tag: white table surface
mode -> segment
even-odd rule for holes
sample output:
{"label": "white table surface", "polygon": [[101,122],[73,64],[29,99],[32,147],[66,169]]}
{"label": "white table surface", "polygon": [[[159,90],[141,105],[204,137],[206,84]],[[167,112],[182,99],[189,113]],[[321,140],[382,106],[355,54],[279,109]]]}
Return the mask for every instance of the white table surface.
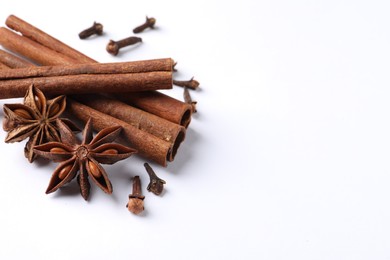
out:
{"label": "white table surface", "polygon": [[[151,164],[160,177],[167,181],[166,191],[160,198],[146,191],[148,178],[143,167],[144,159],[137,156],[106,167],[115,191],[110,197],[93,185],[89,202],[85,202],[79,194],[75,183],[53,194],[45,195],[45,190],[56,163],[28,163],[23,156],[24,142],[13,144],[0,144],[1,171],[0,259],[300,259],[377,259],[390,259],[390,76],[390,1],[281,1],[118,1],[35,1],[8,1],[0,5],[0,21],[4,23],[8,15],[14,14],[100,62],[112,62],[171,57],[178,61],[178,79],[187,79],[193,76],[201,82],[201,91],[191,91],[192,98],[198,101],[198,113],[194,116],[175,161],[166,168]],[[157,30],[141,33],[144,43],[136,48],[129,48],[116,58],[104,51],[109,39],[118,40],[132,35],[132,29],[144,21],[145,14],[157,18]],[[140,174],[145,194],[145,213],[141,216],[132,215],[125,207],[131,188],[130,177]],[[103,36],[81,41],[77,33],[91,25],[94,21],[103,23],[105,32]],[[183,90],[176,87],[169,94],[181,100]],[[21,100],[0,100],[1,105]],[[4,140],[5,132],[0,130],[0,139]]]}

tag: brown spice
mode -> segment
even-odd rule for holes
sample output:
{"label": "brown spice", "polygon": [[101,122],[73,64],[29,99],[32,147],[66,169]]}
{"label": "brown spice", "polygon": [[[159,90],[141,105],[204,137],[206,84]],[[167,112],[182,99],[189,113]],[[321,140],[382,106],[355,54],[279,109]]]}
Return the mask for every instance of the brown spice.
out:
{"label": "brown spice", "polygon": [[0,43],[4,48],[22,55],[22,56],[27,57],[33,61],[39,64],[51,65],[70,64],[75,63],[75,60],[65,55],[52,50],[26,37],[17,34],[4,27],[0,27]]}
{"label": "brown spice", "polygon": [[[0,98],[8,98],[19,97],[23,95],[29,85],[34,84],[38,86],[49,95],[65,94],[90,93],[119,92],[124,92],[131,89],[134,91],[155,89],[172,88],[172,59],[158,59],[160,60],[140,61],[136,62],[110,63],[101,64],[97,63],[91,64],[61,65],[54,66],[32,67],[23,68],[12,70],[2,70],[0,74]],[[158,71],[160,65],[162,70]]]}
{"label": "brown spice", "polygon": [[172,65],[173,72],[177,72],[179,70],[176,69],[177,63],[178,62],[174,62],[173,67]]}
{"label": "brown spice", "polygon": [[[177,124],[182,125],[187,128],[191,120],[191,114],[192,106],[159,92],[155,91],[145,91],[143,92],[125,93],[115,96],[115,98],[119,99],[128,104],[160,117]],[[145,62],[143,61],[136,61],[126,64],[132,64],[133,68],[132,72],[151,71],[157,70],[166,71],[171,71],[173,59],[157,59],[155,60],[149,60],[146,66],[140,66],[139,62]],[[81,72],[85,71],[89,64],[81,65],[77,69]],[[130,71],[132,71],[130,67],[126,68]],[[11,57],[18,58],[12,55],[11,54]],[[143,71],[139,69],[143,67]],[[31,63],[26,63],[31,66]]]}
{"label": "brown spice", "polygon": [[193,77],[189,80],[185,81],[173,80],[173,84],[177,86],[184,87],[186,87],[190,89],[196,90],[199,86],[199,82],[193,79],[195,78]]}
{"label": "brown spice", "polygon": [[79,33],[79,38],[81,39],[85,39],[93,35],[102,35],[103,33],[103,25],[100,23],[98,23],[94,22],[92,26],[86,29]]}
{"label": "brown spice", "polygon": [[[187,127],[191,119],[191,106],[173,98],[156,91],[152,91],[148,92],[141,92],[133,93],[127,96],[128,101],[122,99],[122,101],[166,119],[170,121]],[[20,19],[16,19],[13,15],[8,18],[11,21],[15,19],[24,26],[18,26],[18,30],[22,32],[25,35],[35,35],[35,38],[45,39],[48,38],[55,40],[49,41],[45,41],[45,46],[53,50],[61,50],[61,53],[70,57],[76,61],[72,63],[86,63],[85,58],[90,62],[97,62],[81,53],[82,57],[74,53],[74,49],[50,36],[37,28],[27,24],[22,23]],[[66,63],[56,63],[60,56],[55,53],[48,58],[49,60],[38,63],[42,65],[49,65],[53,63],[60,64],[68,64]],[[20,52],[24,50],[10,49],[13,51],[31,59],[35,60],[30,56],[30,52]],[[31,42],[23,42],[16,45],[27,45]],[[1,29],[0,31],[0,44],[2,44]],[[32,53],[31,56],[35,56]],[[139,98],[140,100],[135,100]]]}
{"label": "brown spice", "polygon": [[[3,129],[8,132],[5,141],[7,143],[19,142],[29,137],[29,141],[26,143],[25,150],[25,156],[31,163],[36,157],[33,151],[33,147],[40,144],[51,141],[59,141],[60,139],[55,122],[58,117],[65,111],[66,101],[65,96],[61,96],[48,100],[40,90],[31,85],[28,90],[24,100],[24,104],[5,104],[3,108],[4,110],[4,114]],[[68,120],[64,120],[73,130],[78,129]]]}
{"label": "brown spice", "polygon": [[165,71],[159,71],[155,72],[130,73],[122,74],[86,74],[63,76],[41,77],[28,78],[4,80],[0,81],[0,98],[9,98],[22,97],[31,84],[37,85],[43,91],[49,95],[94,93],[117,92],[140,91],[160,89],[168,89],[172,88],[172,73]]}
{"label": "brown spice", "polygon": [[117,100],[99,95],[79,95],[74,99],[92,108],[104,113],[112,116],[132,125],[134,127],[147,132],[159,138],[172,144],[171,151],[172,151],[171,155],[174,157],[180,145],[185,137],[185,129],[184,127],[139,109],[135,108]]}
{"label": "brown spice", "polygon": [[160,92],[156,91],[143,91],[145,92],[123,93],[119,95],[114,94],[113,96],[118,99],[126,103],[172,122],[183,126],[187,128],[190,123],[191,119],[192,110],[192,106],[169,96]]}
{"label": "brown spice", "polygon": [[151,18],[146,17],[146,19],[145,23],[133,29],[133,33],[139,33],[143,31],[148,28],[154,29],[155,23],[156,23],[156,19],[151,17]]}
{"label": "brown spice", "polygon": [[167,166],[167,161],[171,161],[175,158],[172,152],[172,144],[146,132],[136,128],[133,126],[123,121],[98,111],[69,98],[67,100],[67,111],[79,119],[85,122],[90,118],[92,119],[94,129],[98,131],[110,126],[122,126],[121,136],[121,141],[129,143],[130,146],[138,150],[138,154],[154,161],[163,166]]}
{"label": "brown spice", "polygon": [[144,166],[150,178],[150,181],[147,187],[147,190],[154,193],[154,194],[159,195],[161,194],[164,188],[164,184],[166,184],[166,182],[158,177],[155,173],[154,171],[148,163],[144,163]]}
{"label": "brown spice", "polygon": [[[19,18],[14,15],[10,15],[6,20],[6,25],[10,28],[20,33],[24,36],[39,44],[48,48],[64,56],[70,57],[74,60],[76,60],[80,63],[87,63],[96,62],[96,61],[76,50],[67,45],[55,38],[51,36],[39,29]],[[59,62],[55,64],[64,64],[66,63]],[[47,63],[38,63],[48,65]]]}
{"label": "brown spice", "polygon": [[[57,119],[57,124],[61,137],[61,142],[51,142],[34,147],[34,151],[41,156],[57,162],[61,162],[55,170],[49,183],[46,193],[52,193],[70,181],[79,173],[77,177],[82,197],[86,200],[89,198],[90,184],[87,178],[91,178],[97,186],[101,188],[105,193],[112,194],[112,186],[107,174],[100,164],[113,164],[119,161],[127,158],[136,152],[136,150],[116,143],[112,143],[118,136],[122,128],[118,126],[110,127],[103,129],[93,137],[92,134],[92,121],[88,120],[84,129],[82,142],[78,141],[73,132],[61,121]],[[104,153],[107,149],[114,149],[119,152],[115,154]]]}
{"label": "brown spice", "polygon": [[[118,125],[122,125],[124,129],[122,132],[123,139],[128,142],[139,151],[139,154],[156,162],[166,167],[167,160],[172,161],[174,158],[175,153],[173,151],[171,143],[162,140],[141,130],[135,128],[129,124],[100,112],[77,102],[71,102],[68,98],[68,110],[73,115],[85,122],[87,121],[89,116],[98,121],[94,123],[94,127],[98,130],[110,126],[110,120],[114,120]],[[157,60],[152,63],[160,68],[162,64],[166,68],[172,68],[169,64],[160,60]],[[172,100],[176,100],[167,96],[166,97]],[[168,107],[172,102],[167,102]],[[190,108],[188,108],[189,113],[191,113]],[[178,102],[184,104],[183,102],[177,101]],[[11,125],[7,127],[13,127]],[[166,112],[168,115],[169,111]]]}
{"label": "brown spice", "polygon": [[132,45],[142,42],[142,38],[132,36],[118,41],[116,41],[110,40],[106,47],[107,52],[115,56],[116,56],[121,48]]}
{"label": "brown spice", "polygon": [[126,206],[130,212],[132,212],[134,214],[140,214],[144,209],[144,198],[146,198],[142,195],[141,188],[141,184],[139,176],[135,176],[133,179],[133,187],[132,194],[129,195],[129,201]]}
{"label": "brown spice", "polygon": [[4,70],[5,68],[5,70],[11,68],[6,65],[0,62],[0,70]]}
{"label": "brown spice", "polygon": [[196,113],[197,112],[196,107],[197,102],[192,100],[192,99],[189,92],[187,87],[184,87],[184,89],[183,96],[186,103],[191,105],[192,107],[192,113]]}
{"label": "brown spice", "polygon": [[65,76],[87,74],[121,74],[134,73],[157,72],[171,72],[172,68],[173,60],[169,58],[163,58],[165,59],[142,60],[138,61],[126,62],[104,63],[81,64],[46,66],[31,66],[27,68],[2,71],[0,73],[0,80],[13,79],[18,79],[42,77]]}
{"label": "brown spice", "polygon": [[34,66],[31,63],[21,58],[15,56],[3,50],[0,50],[0,62],[4,64],[10,68],[21,68],[25,67]]}

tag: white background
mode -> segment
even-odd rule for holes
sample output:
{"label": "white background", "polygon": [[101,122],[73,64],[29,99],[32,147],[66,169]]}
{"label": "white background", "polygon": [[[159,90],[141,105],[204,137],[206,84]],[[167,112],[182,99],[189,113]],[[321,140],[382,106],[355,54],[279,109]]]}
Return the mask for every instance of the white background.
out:
{"label": "white background", "polygon": [[[323,1],[242,0],[238,1],[40,1],[8,1],[1,4],[0,19],[4,23],[8,15],[14,14],[97,60],[101,62],[110,62],[171,57],[178,61],[178,80],[194,76],[201,82],[201,90],[190,93],[198,103],[198,113],[194,117],[175,161],[166,168],[151,164],[159,176],[167,181],[166,191],[160,198],[146,191],[148,178],[143,167],[144,159],[136,156],[106,168],[114,187],[114,193],[109,197],[93,185],[89,203],[83,200],[74,183],[51,195],[44,194],[55,163],[28,163],[23,156],[24,143],[0,145],[1,170],[0,223],[0,259],[315,259],[390,259],[390,101],[390,1],[331,0]],[[145,14],[157,18],[158,29],[140,34],[144,44],[125,50],[115,58],[104,50],[109,39],[118,40],[132,35],[132,29],[144,21]],[[141,174],[145,196],[145,213],[141,216],[132,215],[125,207],[131,188],[130,177]],[[94,22],[103,23],[105,35],[79,41],[77,34]],[[167,93],[182,99],[182,89],[177,88]],[[19,100],[1,100],[1,104],[19,102]],[[5,132],[0,130],[0,140],[5,138]]]}

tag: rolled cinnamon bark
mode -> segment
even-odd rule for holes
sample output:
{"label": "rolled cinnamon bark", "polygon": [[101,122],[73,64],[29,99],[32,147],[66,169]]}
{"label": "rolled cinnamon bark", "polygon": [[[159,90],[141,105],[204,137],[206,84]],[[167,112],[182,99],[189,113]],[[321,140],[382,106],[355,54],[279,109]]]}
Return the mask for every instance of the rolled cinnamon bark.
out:
{"label": "rolled cinnamon bark", "polygon": [[[103,104],[99,102],[97,102],[90,103],[91,106],[94,103],[97,109],[102,106],[114,109],[112,115],[125,121],[133,125],[138,125],[137,127],[171,143],[171,152],[168,156],[170,161],[174,159],[179,146],[184,139],[185,133],[182,126],[172,123],[152,114],[128,105],[116,100],[112,100],[112,105],[111,101]],[[151,62],[147,62],[148,66],[137,66],[138,72],[140,67],[146,72],[148,67],[150,71],[158,68],[163,70],[164,68],[169,71],[172,60],[170,59],[161,59],[159,60],[154,60]],[[17,60],[16,56],[9,54],[10,64],[16,64],[13,59]],[[34,66],[32,63],[26,62],[25,66]],[[117,106],[118,102],[122,104],[120,109],[115,108]],[[97,100],[104,97],[96,95]],[[10,70],[9,75],[13,74]],[[80,67],[84,68],[84,64]],[[80,94],[80,98],[84,97]],[[137,62],[133,64],[140,64]]]}
{"label": "rolled cinnamon bark", "polygon": [[33,66],[33,64],[29,62],[11,54],[3,50],[0,50],[0,62],[9,67],[10,68],[22,68],[26,67]]}
{"label": "rolled cinnamon bark", "polygon": [[6,65],[0,62],[0,70],[6,70],[10,68],[11,67],[9,67]]}
{"label": "rolled cinnamon bark", "polygon": [[120,74],[131,73],[154,72],[164,71],[167,72],[172,72],[173,59],[167,58],[165,59],[146,60],[127,62],[103,63],[80,64],[47,66],[32,66],[25,68],[7,70],[0,72],[0,80],[15,79],[20,79],[38,77],[67,76],[73,75],[88,74]]}
{"label": "rolled cinnamon bark", "polygon": [[[147,94],[145,93],[139,93],[139,98],[143,100],[138,101],[129,98],[128,103],[129,104],[133,103],[137,107],[148,112],[164,118],[172,122],[180,124],[186,127],[189,125],[191,118],[191,106],[189,106],[185,103],[158,92],[153,91]],[[97,62],[85,55],[76,51],[78,53],[74,53],[74,49],[37,28],[12,15],[7,18],[6,25],[20,32],[34,41],[40,42],[45,46],[53,50],[56,50],[63,54],[77,61],[75,63]],[[51,57],[51,61],[37,62],[42,65],[51,65],[56,59],[55,55]],[[29,57],[28,53],[22,53],[23,56]],[[68,64],[60,62],[56,64]],[[130,96],[136,95],[133,92]],[[0,45],[1,43],[1,33],[0,35]],[[14,52],[21,53],[16,51]]]}
{"label": "rolled cinnamon bark", "polygon": [[5,48],[9,50],[17,53],[25,57],[27,57],[33,61],[39,64],[51,65],[72,64],[77,62],[73,59],[60,53],[54,51],[26,37],[17,34],[4,27],[0,27],[0,44]]}
{"label": "rolled cinnamon bark", "polygon": [[169,162],[173,160],[181,143],[185,137],[185,128],[182,126],[171,122],[162,118],[130,106],[120,101],[99,95],[92,95],[84,95],[72,96],[73,99],[99,111],[119,119],[139,129],[147,132],[161,139],[171,143],[171,156],[168,158]]}
{"label": "rolled cinnamon bark", "polygon": [[81,120],[85,122],[91,117],[94,128],[99,131],[107,127],[118,125],[122,127],[121,138],[129,143],[131,147],[137,149],[139,154],[158,163],[163,166],[166,166],[167,162],[173,160],[174,154],[172,156],[171,143],[163,140],[157,137],[139,129],[123,121],[96,110],[90,107],[75,101],[70,98],[67,98],[67,111]]}
{"label": "rolled cinnamon bark", "polygon": [[[123,116],[124,120],[128,119],[129,120],[125,126],[128,129],[122,134],[126,135],[126,140],[131,140],[138,145],[137,149],[139,149],[145,157],[150,158],[155,161],[164,166],[166,166],[166,160],[170,161],[173,161],[180,143],[184,140],[185,132],[181,126],[173,124],[175,127],[166,123],[163,123],[163,119],[146,112],[124,104],[123,102],[119,110],[115,108],[117,106],[110,104],[104,104],[110,107],[114,107],[115,114],[116,115],[120,114],[122,110],[127,112]],[[87,120],[84,113],[88,113],[88,115],[91,115],[100,120],[106,121],[100,123],[101,125],[108,124],[106,120],[106,115],[78,102],[74,101],[72,108],[67,111],[79,118]],[[152,138],[148,135],[142,135],[137,128],[142,128],[143,131],[149,131],[153,133],[160,132],[159,137],[157,138],[163,139],[164,142],[152,141],[156,138]],[[156,148],[157,154],[148,155],[147,153],[150,152],[154,153],[150,142],[152,142],[156,145],[160,145],[163,147]],[[142,146],[140,139],[145,138],[149,139],[145,142],[146,148],[139,147]],[[129,125],[138,123],[142,127],[128,127]],[[10,59],[17,58],[15,55],[10,54]],[[164,124],[167,128],[167,132],[164,136]],[[119,124],[123,124],[123,120],[115,121]],[[27,62],[26,66],[35,66],[28,62]],[[166,159],[164,162],[163,154],[166,154]],[[94,125],[95,130],[99,130],[101,128],[98,128]],[[68,100],[68,108],[71,101]],[[169,148],[166,143],[166,142],[170,143]],[[138,130],[133,133],[134,128]],[[114,101],[115,104],[121,101]],[[112,121],[111,117],[107,118]],[[17,64],[12,62],[9,64]],[[175,131],[179,132],[176,135]],[[97,97],[101,98],[98,94]]]}
{"label": "rolled cinnamon bark", "polygon": [[[155,105],[154,94],[153,96],[152,94],[151,99],[147,100],[146,96],[144,99],[144,102],[149,103],[144,105],[148,106],[153,107],[157,105],[157,107],[162,107],[165,112],[161,113],[166,115],[173,114],[182,114],[186,119],[182,120],[178,120],[176,121],[180,122],[186,126],[188,126],[191,116],[191,108],[187,106],[187,107],[184,106],[188,105],[178,100],[175,101],[179,104],[185,105],[180,107],[185,111],[181,113],[176,113],[176,111],[170,111],[173,103],[171,102],[166,102],[165,106],[160,102],[164,102],[163,99],[159,99],[159,101]],[[48,57],[49,61],[42,60],[42,61],[37,63],[43,65],[48,65],[53,64],[52,62],[56,60],[59,54],[55,52]],[[73,109],[73,114],[76,115],[83,116],[82,112],[83,108],[82,106],[75,106],[77,107]],[[167,152],[166,159],[170,160],[171,162],[173,160],[176,152],[172,153],[172,149]],[[24,56],[28,57],[33,60],[33,58],[29,57],[29,53],[21,53],[20,51],[13,49],[14,52],[22,54]],[[176,100],[160,93],[156,92],[156,95],[162,97],[164,96],[171,100],[168,101],[171,101]],[[145,156],[149,158],[157,156],[155,155],[148,155],[146,151],[144,155]],[[105,114],[104,113],[100,113],[95,117],[99,117],[99,115],[103,118]],[[77,62],[71,61],[72,64],[78,63],[82,63],[79,59]],[[161,159],[159,163],[165,166],[166,164],[166,160],[163,164]],[[60,42],[59,44],[64,46],[61,47],[70,47]],[[58,64],[69,64],[66,62],[58,62],[60,63],[55,63]],[[27,44],[28,46],[29,42],[24,41],[22,45]],[[127,131],[127,135],[131,135],[131,131]],[[153,152],[153,149],[148,149],[144,149]],[[55,49],[55,47],[51,46],[50,49]],[[178,105],[177,107],[173,109],[179,108],[179,106]],[[122,123],[124,121],[118,120]],[[159,152],[160,156],[161,157],[161,152]],[[153,160],[158,161],[157,159],[153,159]],[[0,35],[0,41],[1,39],[1,33]],[[87,111],[84,108],[84,112]],[[128,136],[129,139],[132,136]],[[26,37],[22,38],[23,39]],[[159,150],[158,148],[157,151]]]}
{"label": "rolled cinnamon bark", "polygon": [[96,61],[76,50],[67,45],[55,38],[44,32],[38,28],[15,16],[16,15],[10,15],[6,20],[6,25],[10,28],[21,33],[24,36],[48,48],[64,55],[64,56],[71,57],[76,60],[80,63],[92,63]]}
{"label": "rolled cinnamon bark", "polygon": [[140,91],[153,90],[163,88],[172,88],[172,72],[146,72],[144,73],[116,74],[94,74],[90,75],[86,74],[65,76],[29,78],[23,79],[18,79],[4,80],[0,81],[0,99],[20,97],[23,97],[30,85],[33,84],[49,95],[96,93],[110,93],[117,92]]}
{"label": "rolled cinnamon bark", "polygon": [[192,106],[162,93],[157,91],[147,91],[143,92],[125,93],[117,94],[113,94],[114,97],[126,103],[163,118],[174,123],[182,125],[187,128],[191,120]]}

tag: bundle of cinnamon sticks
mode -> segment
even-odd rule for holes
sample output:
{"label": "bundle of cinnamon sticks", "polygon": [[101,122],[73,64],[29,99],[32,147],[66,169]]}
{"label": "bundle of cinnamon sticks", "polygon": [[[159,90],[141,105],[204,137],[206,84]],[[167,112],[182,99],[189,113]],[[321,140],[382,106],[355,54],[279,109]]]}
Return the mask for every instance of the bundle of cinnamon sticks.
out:
{"label": "bundle of cinnamon sticks", "polygon": [[0,43],[5,49],[27,59],[23,59],[8,52],[0,50],[0,98],[23,97],[28,87],[33,84],[48,95],[56,95],[63,94],[67,95],[67,112],[85,122],[91,117],[96,132],[108,126],[118,125],[122,127],[121,139],[137,150],[139,154],[158,163],[163,166],[167,166],[167,161],[173,161],[180,145],[185,138],[186,130],[191,120],[192,106],[188,104],[161,93],[155,90],[172,88],[172,77],[174,62],[171,58],[128,62],[106,63],[99,63],[28,23],[11,14],[6,20],[6,24],[10,29],[0,26]]}

